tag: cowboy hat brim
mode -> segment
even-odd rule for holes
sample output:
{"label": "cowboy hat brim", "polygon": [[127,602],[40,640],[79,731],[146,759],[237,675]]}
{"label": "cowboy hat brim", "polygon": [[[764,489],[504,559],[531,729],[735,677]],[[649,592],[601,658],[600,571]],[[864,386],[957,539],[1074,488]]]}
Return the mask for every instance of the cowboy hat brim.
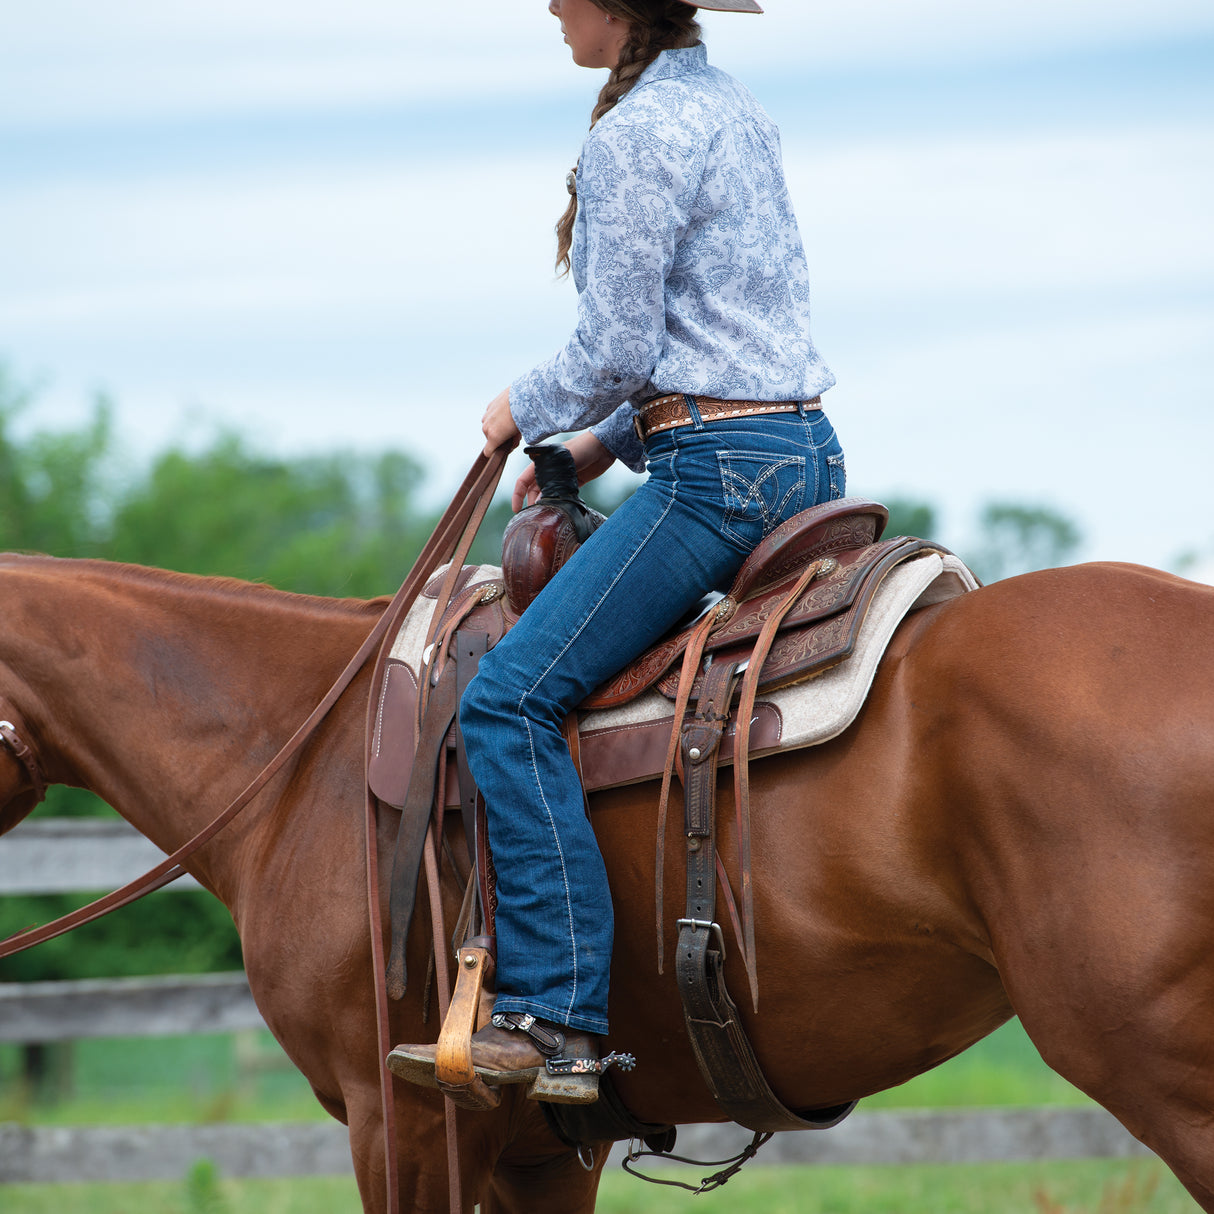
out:
{"label": "cowboy hat brim", "polygon": [[753,0],[683,0],[683,2],[702,9],[717,11],[728,11],[754,13],[762,13],[763,9]]}

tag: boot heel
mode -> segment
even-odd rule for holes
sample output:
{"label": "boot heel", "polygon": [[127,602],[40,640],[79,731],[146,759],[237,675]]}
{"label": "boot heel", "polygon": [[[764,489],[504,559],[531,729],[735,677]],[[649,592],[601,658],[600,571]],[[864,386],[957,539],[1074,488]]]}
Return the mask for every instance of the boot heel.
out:
{"label": "boot heel", "polygon": [[527,1092],[528,1099],[563,1104],[593,1104],[598,1098],[599,1075],[595,1073],[586,1074],[554,1075],[542,1068]]}

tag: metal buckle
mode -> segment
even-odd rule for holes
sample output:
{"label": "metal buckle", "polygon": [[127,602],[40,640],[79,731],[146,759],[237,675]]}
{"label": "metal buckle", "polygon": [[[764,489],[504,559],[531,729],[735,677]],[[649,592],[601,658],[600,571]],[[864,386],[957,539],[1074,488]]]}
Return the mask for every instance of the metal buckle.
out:
{"label": "metal buckle", "polygon": [[693,932],[700,928],[708,930],[715,934],[723,964],[726,958],[726,950],[724,936],[720,925],[715,922],[683,918],[677,920],[677,926],[681,929],[689,926]]}

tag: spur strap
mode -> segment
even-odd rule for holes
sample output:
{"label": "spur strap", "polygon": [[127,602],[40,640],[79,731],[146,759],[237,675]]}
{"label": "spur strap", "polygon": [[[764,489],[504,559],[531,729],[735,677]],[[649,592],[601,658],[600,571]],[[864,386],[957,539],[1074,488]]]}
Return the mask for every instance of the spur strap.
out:
{"label": "spur strap", "polygon": [[716,789],[720,749],[739,666],[736,661],[709,666],[694,717],[683,729],[682,747],[685,775],[685,832],[687,843],[687,897],[685,917],[679,920],[676,973],[688,1033],[700,1071],[718,1104],[730,1119],[747,1128],[763,1132],[829,1128],[850,1114],[856,1102],[799,1114],[787,1108],[773,1092],[764,1075],[725,983],[723,970],[725,957],[724,935],[716,919]]}

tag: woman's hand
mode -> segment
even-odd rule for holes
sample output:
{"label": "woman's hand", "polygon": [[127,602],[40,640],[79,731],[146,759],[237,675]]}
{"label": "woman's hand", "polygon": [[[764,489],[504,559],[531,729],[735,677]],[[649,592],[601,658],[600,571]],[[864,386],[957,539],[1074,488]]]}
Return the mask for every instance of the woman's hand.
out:
{"label": "woman's hand", "polygon": [[495,450],[508,443],[512,449],[517,443],[521,435],[510,411],[510,397],[508,388],[500,393],[488,406],[482,418],[482,431],[486,440],[484,455],[491,455]]}
{"label": "woman's hand", "polygon": [[[586,430],[565,444],[573,456],[580,486],[596,478],[606,471],[615,460],[615,456],[590,432]],[[533,462],[517,480],[512,497],[512,508],[517,513],[525,505],[534,504],[540,498],[540,490],[536,481],[535,468]]]}

